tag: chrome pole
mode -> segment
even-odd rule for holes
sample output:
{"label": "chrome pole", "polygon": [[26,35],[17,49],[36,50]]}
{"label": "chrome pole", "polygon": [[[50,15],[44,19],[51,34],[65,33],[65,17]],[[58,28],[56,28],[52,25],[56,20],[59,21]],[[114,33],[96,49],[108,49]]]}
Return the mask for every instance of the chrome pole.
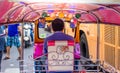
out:
{"label": "chrome pole", "polygon": [[24,23],[22,23],[21,27],[22,25],[22,30],[21,39],[21,43],[22,53],[22,57],[20,61],[19,62],[20,73],[25,73],[23,72],[24,68],[23,66],[24,64],[24,39],[23,41],[24,35],[24,28],[23,30]]}

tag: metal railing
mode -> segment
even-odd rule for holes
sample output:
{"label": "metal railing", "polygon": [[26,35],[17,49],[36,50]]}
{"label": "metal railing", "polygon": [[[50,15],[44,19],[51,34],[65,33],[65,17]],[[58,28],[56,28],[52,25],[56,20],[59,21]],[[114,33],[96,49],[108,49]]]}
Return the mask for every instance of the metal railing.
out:
{"label": "metal railing", "polygon": [[[70,69],[72,70],[67,70],[65,71],[69,71],[73,73],[76,72],[74,73],[79,72],[77,73],[84,72],[82,73],[90,72],[99,73],[100,71],[100,65],[98,60],[95,60],[93,61],[95,62],[96,61],[96,63],[94,63],[92,62],[93,60],[82,58],[83,59],[78,60],[74,59],[76,60],[73,60],[73,64],[72,64],[65,63],[69,61],[67,60],[68,61],[59,60],[55,61],[58,63],[56,64],[48,64],[49,61],[53,61],[54,60],[50,60],[48,61],[47,59],[43,59],[39,58],[35,60],[31,58],[29,61],[26,61],[22,60],[20,61],[25,63],[24,64],[19,66],[24,68],[23,69],[23,70],[20,71],[20,73],[35,73],[44,72],[49,73],[50,71],[49,67],[47,66],[50,66],[54,68],[54,66],[60,68],[61,68],[61,69],[56,71],[59,72],[64,72],[62,69],[65,68],[65,66],[72,68]],[[42,63],[44,64],[39,64]],[[70,61],[72,61],[71,59]],[[69,69],[68,67],[67,69]],[[36,63],[38,64],[35,64]]]}

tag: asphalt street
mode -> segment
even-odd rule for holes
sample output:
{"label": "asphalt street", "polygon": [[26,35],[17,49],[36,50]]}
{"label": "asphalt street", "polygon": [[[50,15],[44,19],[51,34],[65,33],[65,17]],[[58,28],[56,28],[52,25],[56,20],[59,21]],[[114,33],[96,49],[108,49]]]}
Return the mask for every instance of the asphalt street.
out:
{"label": "asphalt street", "polygon": [[[1,72],[5,72],[12,70],[10,71],[15,70],[14,72],[15,73],[16,70],[17,71],[19,70],[19,61],[17,60],[18,56],[18,52],[16,47],[13,46],[11,49],[10,54],[10,59],[8,60],[2,60],[1,71]],[[27,48],[24,48],[24,62],[31,62],[29,63],[33,64],[33,60],[30,60],[29,57],[30,56],[33,54],[33,46],[31,46]],[[5,56],[5,52],[3,55],[3,59]],[[11,72],[9,72],[9,73],[10,73]],[[19,72],[16,72],[17,73]]]}

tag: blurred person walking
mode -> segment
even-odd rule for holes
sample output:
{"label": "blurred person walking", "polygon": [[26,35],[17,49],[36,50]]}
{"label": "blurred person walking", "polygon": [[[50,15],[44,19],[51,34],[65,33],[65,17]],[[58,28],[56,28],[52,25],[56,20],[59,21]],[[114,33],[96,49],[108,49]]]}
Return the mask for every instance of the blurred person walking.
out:
{"label": "blurred person walking", "polygon": [[22,58],[22,51],[21,44],[19,38],[19,30],[21,33],[21,26],[20,28],[19,24],[10,24],[9,23],[8,28],[7,34],[8,32],[6,46],[7,46],[6,49],[6,57],[3,59],[6,60],[10,59],[10,49],[13,45],[16,46],[19,53],[19,57],[16,59],[19,60]]}
{"label": "blurred person walking", "polygon": [[5,49],[5,38],[4,34],[5,36],[4,30],[4,26],[0,26],[0,73],[1,71],[1,63],[3,52]]}

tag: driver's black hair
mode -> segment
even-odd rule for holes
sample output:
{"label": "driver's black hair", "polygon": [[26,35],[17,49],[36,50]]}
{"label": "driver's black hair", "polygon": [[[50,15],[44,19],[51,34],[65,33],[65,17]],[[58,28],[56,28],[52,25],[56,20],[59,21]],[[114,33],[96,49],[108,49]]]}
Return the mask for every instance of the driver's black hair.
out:
{"label": "driver's black hair", "polygon": [[52,21],[52,27],[53,31],[62,31],[64,28],[64,21],[62,19],[56,18],[56,19]]}

